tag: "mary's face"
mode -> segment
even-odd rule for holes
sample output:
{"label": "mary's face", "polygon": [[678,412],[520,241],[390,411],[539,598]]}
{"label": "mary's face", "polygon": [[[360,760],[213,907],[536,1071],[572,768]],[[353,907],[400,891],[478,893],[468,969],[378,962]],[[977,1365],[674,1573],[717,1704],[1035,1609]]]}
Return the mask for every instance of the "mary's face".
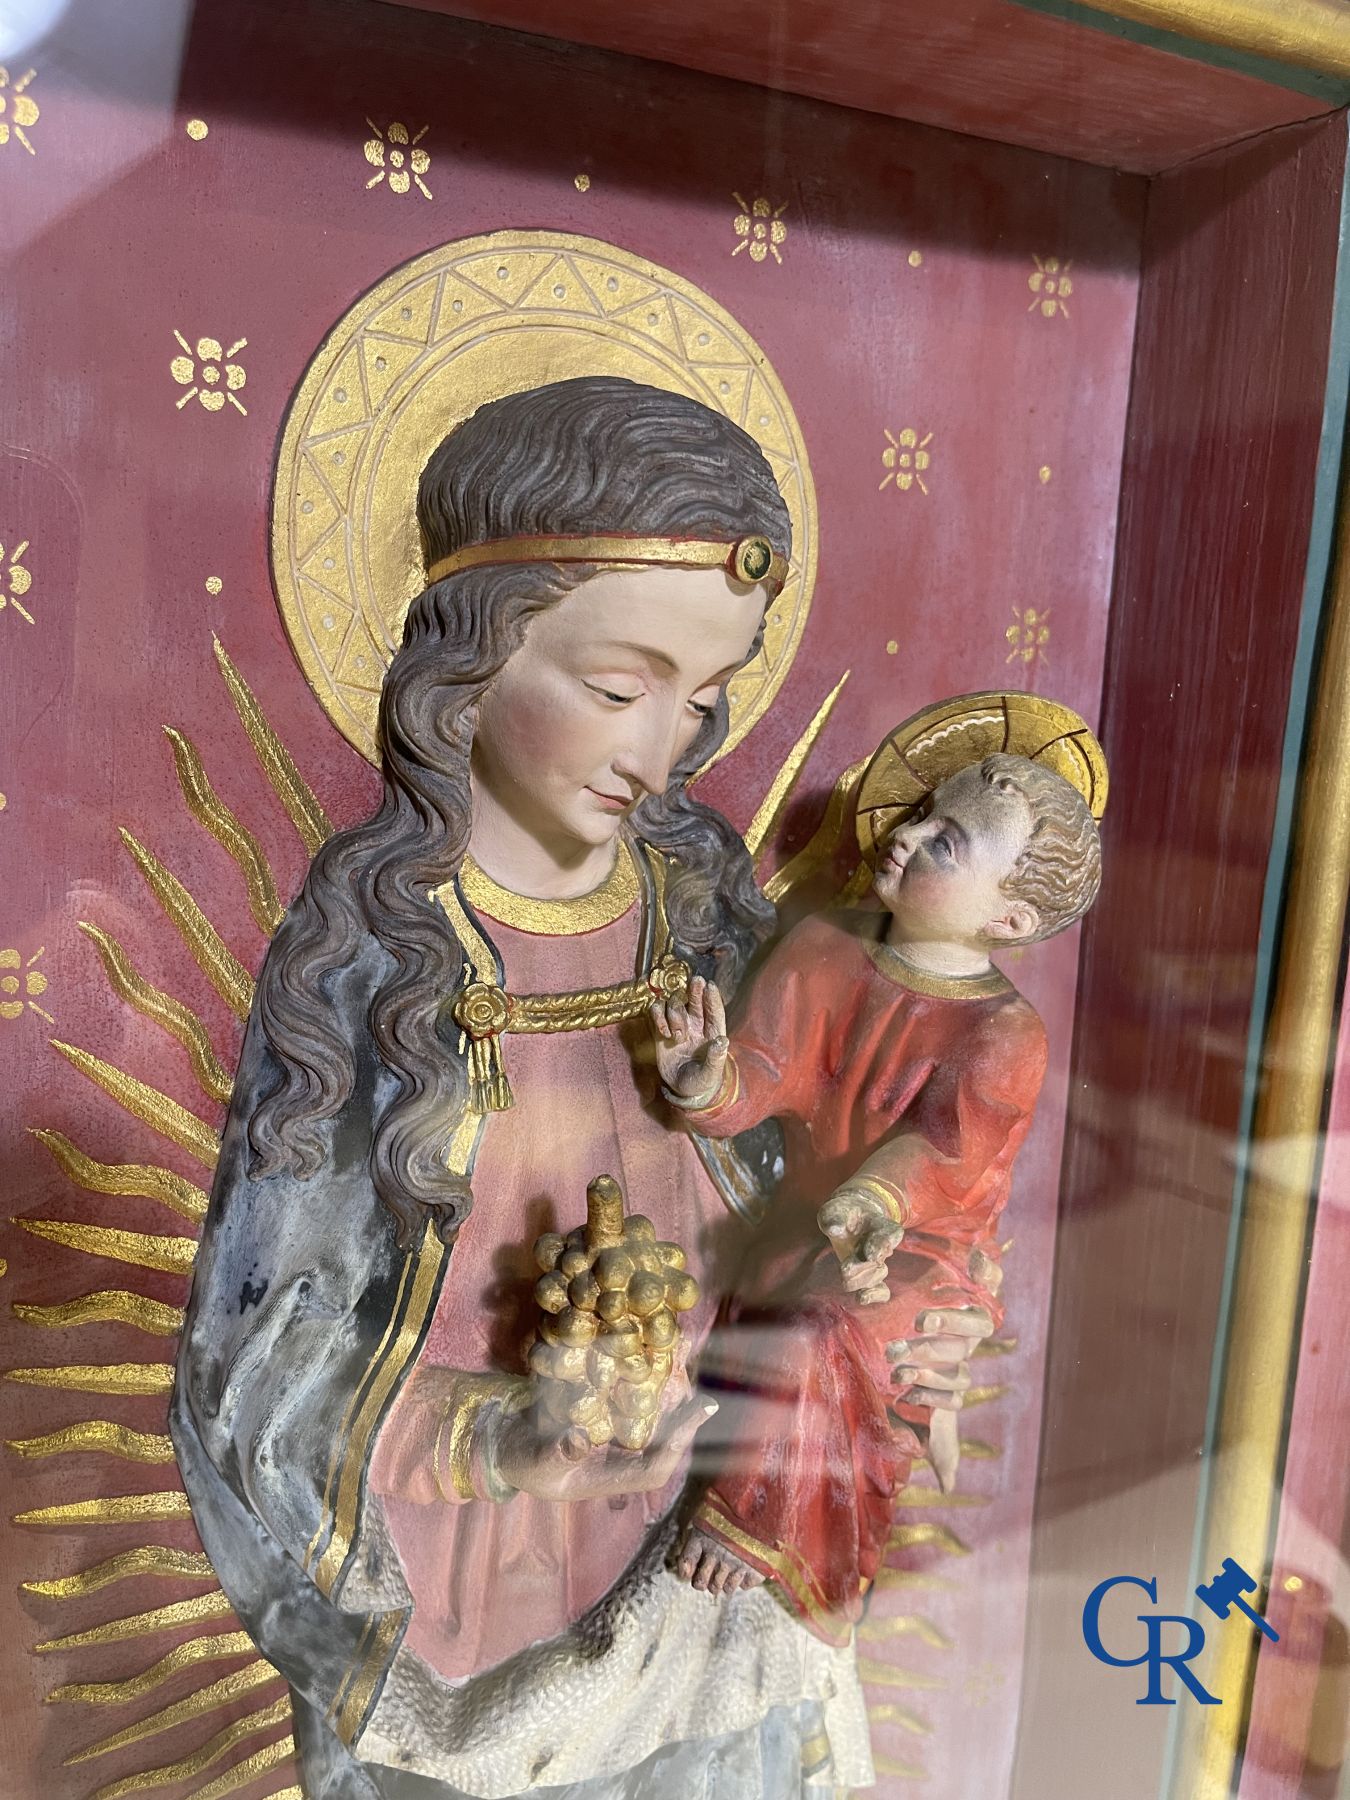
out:
{"label": "mary's face", "polygon": [[606,572],[591,579],[532,620],[524,642],[483,698],[473,753],[473,780],[515,824],[562,860],[614,838],[625,815],[648,794],[665,792],[672,770],[691,745],[726,681],[747,658],[763,615],[765,593],[731,581],[723,570],[648,569]]}

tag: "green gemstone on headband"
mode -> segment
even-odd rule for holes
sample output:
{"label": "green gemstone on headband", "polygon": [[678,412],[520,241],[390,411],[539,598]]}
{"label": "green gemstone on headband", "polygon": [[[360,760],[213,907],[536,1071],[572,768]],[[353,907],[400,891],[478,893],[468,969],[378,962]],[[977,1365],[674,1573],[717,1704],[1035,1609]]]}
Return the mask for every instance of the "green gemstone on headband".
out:
{"label": "green gemstone on headband", "polygon": [[765,540],[757,538],[748,540],[742,545],[740,559],[741,568],[745,576],[752,581],[757,581],[763,578],[769,571],[772,559],[771,547]]}

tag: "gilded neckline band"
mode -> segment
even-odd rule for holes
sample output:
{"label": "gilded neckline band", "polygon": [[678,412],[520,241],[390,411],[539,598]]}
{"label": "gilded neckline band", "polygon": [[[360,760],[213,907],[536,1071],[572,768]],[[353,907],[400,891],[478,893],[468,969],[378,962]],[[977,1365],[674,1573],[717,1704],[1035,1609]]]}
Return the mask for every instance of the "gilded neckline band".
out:
{"label": "gilded neckline band", "polygon": [[881,972],[899,985],[925,997],[960,999],[988,998],[1012,992],[1013,984],[998,969],[991,967],[986,974],[965,977],[945,976],[919,969],[885,942],[873,942],[866,945],[869,956]]}
{"label": "gilded neckline band", "polygon": [[789,570],[789,560],[774,550],[768,539],[755,533],[732,541],[601,533],[595,534],[524,535],[465,546],[431,564],[425,576],[429,585],[468,568],[547,562],[560,563],[595,562],[618,566],[656,565],[702,569],[724,568],[730,576],[749,585],[765,584],[775,598],[785,584]]}
{"label": "gilded neckline band", "polygon": [[620,837],[613,869],[600,885],[587,894],[565,899],[544,899],[519,895],[499,885],[466,854],[459,874],[462,891],[472,906],[498,923],[531,934],[549,936],[576,936],[602,928],[622,918],[639,899],[640,887],[632,852],[626,841]]}

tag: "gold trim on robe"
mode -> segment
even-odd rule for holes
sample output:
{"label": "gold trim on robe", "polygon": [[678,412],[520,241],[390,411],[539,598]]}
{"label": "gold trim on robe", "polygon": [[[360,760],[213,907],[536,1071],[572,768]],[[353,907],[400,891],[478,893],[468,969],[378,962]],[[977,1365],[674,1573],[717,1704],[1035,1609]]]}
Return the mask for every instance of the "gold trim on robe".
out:
{"label": "gold trim on robe", "polygon": [[880,972],[898,985],[924,997],[955,999],[978,999],[995,997],[1013,992],[1013,984],[998,970],[992,967],[984,974],[972,976],[944,976],[918,968],[884,941],[866,944],[867,953]]}

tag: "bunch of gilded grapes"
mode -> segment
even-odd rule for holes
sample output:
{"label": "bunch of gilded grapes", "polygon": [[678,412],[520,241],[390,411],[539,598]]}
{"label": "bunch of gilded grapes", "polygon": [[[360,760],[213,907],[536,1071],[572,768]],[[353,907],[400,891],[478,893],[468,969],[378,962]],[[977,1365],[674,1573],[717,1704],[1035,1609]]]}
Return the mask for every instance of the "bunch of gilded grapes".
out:
{"label": "bunch of gilded grapes", "polygon": [[538,1238],[533,1252],[541,1274],[534,1291],[542,1314],[527,1358],[537,1381],[541,1424],[556,1436],[579,1429],[594,1447],[612,1443],[638,1451],[648,1446],[656,1426],[662,1392],[672,1372],[679,1333],[677,1315],[695,1306],[699,1296],[698,1282],[685,1270],[685,1253],[674,1243],[658,1242],[652,1222],[639,1214],[624,1218],[624,1192],[611,1176],[599,1176],[587,1187],[587,1223],[565,1235],[550,1232]]}

